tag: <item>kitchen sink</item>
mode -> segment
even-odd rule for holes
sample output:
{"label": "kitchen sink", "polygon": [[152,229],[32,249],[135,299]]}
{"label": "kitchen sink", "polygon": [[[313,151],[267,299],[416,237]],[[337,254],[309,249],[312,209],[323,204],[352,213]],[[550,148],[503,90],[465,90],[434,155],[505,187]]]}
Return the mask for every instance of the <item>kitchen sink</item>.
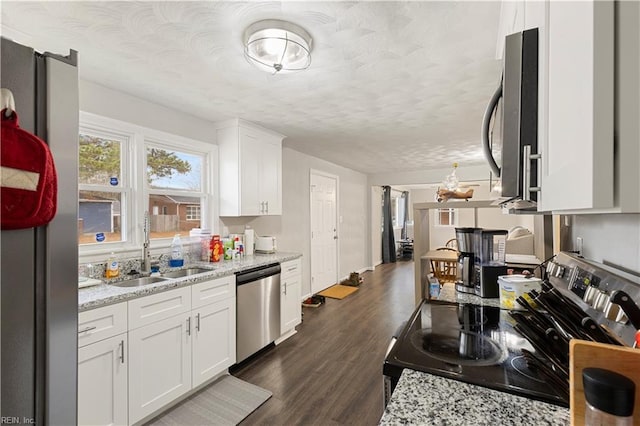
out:
{"label": "kitchen sink", "polygon": [[186,268],[188,269],[177,270],[163,273],[162,276],[169,278],[177,278],[194,275],[211,271],[211,269],[195,268]]}
{"label": "kitchen sink", "polygon": [[156,283],[166,281],[168,280],[166,278],[158,277],[140,277],[142,278],[131,279],[114,283],[113,286],[122,287],[136,287]]}

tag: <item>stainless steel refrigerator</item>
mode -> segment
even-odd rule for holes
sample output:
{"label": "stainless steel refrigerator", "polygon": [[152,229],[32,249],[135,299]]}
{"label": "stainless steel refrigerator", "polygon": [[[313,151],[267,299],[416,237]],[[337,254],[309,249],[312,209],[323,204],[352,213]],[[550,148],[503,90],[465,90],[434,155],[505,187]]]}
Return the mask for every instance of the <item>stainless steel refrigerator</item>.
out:
{"label": "stainless steel refrigerator", "polygon": [[46,425],[75,425],[77,417],[77,282],[78,250],[77,239],[78,91],[77,53],[73,51],[65,57],[47,53],[41,54],[30,48],[2,38],[0,78],[1,86],[9,89],[13,93],[20,126],[46,141],[51,149],[58,175],[58,191],[57,214],[47,226],[17,230],[4,230],[0,232],[1,364],[1,377],[0,409],[3,422],[10,423]]}

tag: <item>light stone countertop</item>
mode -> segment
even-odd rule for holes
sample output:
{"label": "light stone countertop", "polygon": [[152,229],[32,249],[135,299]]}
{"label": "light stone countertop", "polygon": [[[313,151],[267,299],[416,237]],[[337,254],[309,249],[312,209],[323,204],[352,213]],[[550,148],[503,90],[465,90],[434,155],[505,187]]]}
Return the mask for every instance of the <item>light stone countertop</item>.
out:
{"label": "light stone countertop", "polygon": [[482,298],[473,294],[469,294],[457,292],[453,283],[443,283],[440,291],[440,295],[434,300],[441,300],[450,302],[465,303],[470,303],[485,306],[489,306],[500,307],[500,302],[499,298]]}
{"label": "light stone countertop", "polygon": [[489,425],[493,426],[522,425],[559,425],[570,425],[570,409],[487,388],[408,369],[404,369],[397,385],[381,419],[380,425],[397,425],[401,424],[424,425]]}
{"label": "light stone countertop", "polygon": [[166,281],[135,287],[119,287],[104,283],[99,285],[78,289],[78,307],[80,312],[164,291],[185,286],[208,279],[213,279],[231,275],[240,271],[270,264],[283,262],[301,257],[301,253],[287,252],[277,252],[273,254],[257,254],[236,260],[222,261],[217,263],[199,262],[192,263],[184,267],[198,267],[212,270],[211,272],[190,276],[170,279]]}

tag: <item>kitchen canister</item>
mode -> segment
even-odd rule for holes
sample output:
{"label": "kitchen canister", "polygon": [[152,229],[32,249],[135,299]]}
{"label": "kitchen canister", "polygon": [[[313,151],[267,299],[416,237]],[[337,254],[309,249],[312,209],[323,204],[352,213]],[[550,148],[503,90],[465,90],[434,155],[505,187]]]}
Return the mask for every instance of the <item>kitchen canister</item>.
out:
{"label": "kitchen canister", "polygon": [[635,397],[635,383],[625,376],[609,370],[598,368],[584,368],[582,374],[586,402],[585,419],[585,426],[598,426],[602,425],[623,426],[632,426]]}
{"label": "kitchen canister", "polygon": [[516,299],[528,292],[532,290],[541,291],[541,279],[532,276],[518,275],[504,275],[498,277],[500,307],[504,309],[515,310],[525,310],[525,308],[515,301]]}

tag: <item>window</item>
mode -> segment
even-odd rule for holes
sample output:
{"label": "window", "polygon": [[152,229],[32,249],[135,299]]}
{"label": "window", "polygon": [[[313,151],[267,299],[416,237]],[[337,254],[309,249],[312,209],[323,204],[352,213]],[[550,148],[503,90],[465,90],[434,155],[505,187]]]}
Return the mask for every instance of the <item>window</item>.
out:
{"label": "window", "polygon": [[450,208],[443,208],[435,210],[435,226],[451,227],[457,226],[458,220],[458,209]]}
{"label": "window", "polygon": [[119,134],[84,128],[80,130],[79,141],[79,189],[78,226],[79,244],[90,244],[120,242],[124,240],[126,236],[123,231],[126,227],[126,220],[123,224],[121,212],[126,203],[129,184],[125,167],[127,163],[126,153],[129,141],[127,137]]}
{"label": "window", "polygon": [[166,238],[173,237],[176,233],[188,234],[191,229],[201,227],[201,203],[205,196],[202,190],[203,186],[203,176],[202,169],[205,162],[205,156],[201,153],[192,153],[181,150],[172,149],[156,142],[146,144],[146,182],[148,194],[148,210],[151,214],[151,238]]}
{"label": "window", "polygon": [[199,221],[200,219],[200,211],[201,209],[199,205],[189,205],[187,206],[186,207],[186,220],[193,221]]}
{"label": "window", "polygon": [[216,162],[216,146],[106,118],[87,113],[80,113],[79,158],[79,207],[78,221],[80,252],[84,255],[101,253],[116,250],[138,250],[143,242],[143,213],[149,211],[152,239],[161,239],[160,244],[169,244],[173,236],[177,233],[187,236],[192,228],[209,226],[214,223],[211,203],[215,195],[210,188],[215,178],[211,165]]}
{"label": "window", "polygon": [[405,214],[405,200],[401,191],[392,190],[391,195],[392,224],[394,228],[402,228],[404,224]]}

